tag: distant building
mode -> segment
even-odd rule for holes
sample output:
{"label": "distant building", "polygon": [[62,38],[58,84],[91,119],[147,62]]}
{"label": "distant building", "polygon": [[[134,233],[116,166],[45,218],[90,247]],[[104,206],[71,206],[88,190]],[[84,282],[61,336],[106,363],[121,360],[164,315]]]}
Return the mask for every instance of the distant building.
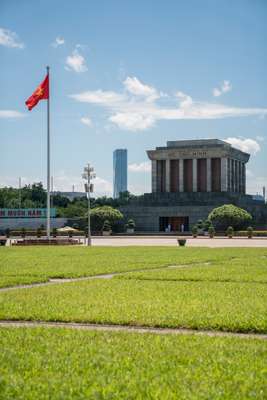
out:
{"label": "distant building", "polygon": [[113,153],[113,196],[114,198],[118,198],[120,193],[123,192],[127,191],[127,149],[116,149]]}
{"label": "distant building", "polygon": [[233,147],[229,143],[216,139],[205,139],[201,140],[168,141],[166,146],[146,151],[152,165],[151,171],[152,187],[152,193],[147,193],[130,200],[129,204],[119,207],[126,219],[130,218],[134,219],[137,231],[152,232],[163,231],[189,231],[200,219],[205,220],[213,208],[226,204],[233,204],[245,209],[251,213],[257,226],[265,226],[267,222],[267,210],[262,200],[246,194],[246,164],[249,159],[250,155]]}
{"label": "distant building", "polygon": [[51,194],[54,195],[59,195],[63,196],[67,198],[71,201],[75,198],[79,198],[86,197],[86,193],[84,192],[74,192],[76,191],[68,192],[59,191],[55,191]]}

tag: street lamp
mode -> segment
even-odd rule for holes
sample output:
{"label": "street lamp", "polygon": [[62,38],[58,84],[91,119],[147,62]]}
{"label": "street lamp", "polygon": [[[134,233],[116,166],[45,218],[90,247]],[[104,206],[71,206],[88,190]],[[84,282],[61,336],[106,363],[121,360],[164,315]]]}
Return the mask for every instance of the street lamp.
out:
{"label": "street lamp", "polygon": [[88,203],[88,238],[87,245],[90,246],[91,246],[91,236],[90,217],[90,193],[92,193],[94,188],[93,189],[93,185],[90,180],[96,178],[96,174],[94,172],[94,168],[90,166],[89,162],[84,168],[84,171],[82,175],[82,178],[86,180],[85,187],[85,191],[87,195]]}

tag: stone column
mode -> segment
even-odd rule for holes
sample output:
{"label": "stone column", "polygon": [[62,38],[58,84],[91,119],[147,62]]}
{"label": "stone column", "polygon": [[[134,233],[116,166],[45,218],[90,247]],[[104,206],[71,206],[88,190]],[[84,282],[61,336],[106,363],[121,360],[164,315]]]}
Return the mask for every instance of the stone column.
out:
{"label": "stone column", "polygon": [[207,192],[211,192],[211,158],[210,158],[205,159],[207,160]]}
{"label": "stone column", "polygon": [[168,159],[166,159],[166,192],[170,192],[170,160]]}
{"label": "stone column", "polygon": [[184,192],[184,161],[183,159],[179,159],[179,192]]}
{"label": "stone column", "polygon": [[247,181],[246,172],[246,165],[247,164],[243,163],[243,193],[246,194],[246,179]]}
{"label": "stone column", "polygon": [[243,172],[242,165],[243,164],[240,160],[239,162],[239,193],[242,193],[243,191],[243,179],[242,170]]}
{"label": "stone column", "polygon": [[236,192],[240,191],[238,189],[239,182],[238,175],[239,170],[238,169],[238,160],[235,160],[235,190]]}
{"label": "stone column", "polygon": [[197,192],[197,182],[198,184],[197,179],[197,159],[195,158],[193,158],[192,162],[193,166],[192,164],[193,171],[191,172],[193,172],[192,176],[193,174],[192,181],[193,179],[192,186],[193,192]]}
{"label": "stone column", "polygon": [[236,192],[237,188],[236,181],[236,160],[233,160],[233,172],[232,170],[233,176],[233,192]]}
{"label": "stone column", "polygon": [[152,191],[153,193],[157,192],[157,160],[153,160],[151,161],[152,165],[151,175],[152,179]]}
{"label": "stone column", "polygon": [[237,161],[236,167],[237,167],[236,173],[237,177],[237,190],[236,188],[237,193],[240,193],[240,161]]}
{"label": "stone column", "polygon": [[232,190],[232,163],[230,158],[228,158],[228,171],[229,169],[228,178],[228,191],[231,192]]}
{"label": "stone column", "polygon": [[227,165],[227,158],[221,158],[221,190],[222,192],[226,192],[227,190],[227,180],[228,176]]}
{"label": "stone column", "polygon": [[231,161],[231,189],[233,193],[235,190],[235,162],[232,158]]}

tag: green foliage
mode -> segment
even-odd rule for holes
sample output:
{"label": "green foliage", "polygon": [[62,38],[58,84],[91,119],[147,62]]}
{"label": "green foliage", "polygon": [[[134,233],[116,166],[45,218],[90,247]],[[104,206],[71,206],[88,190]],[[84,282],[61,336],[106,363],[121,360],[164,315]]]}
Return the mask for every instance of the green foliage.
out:
{"label": "green foliage", "polygon": [[104,206],[102,207],[97,207],[93,209],[92,208],[91,215],[92,229],[97,231],[101,230],[106,219],[110,222],[111,227],[123,219],[123,215],[120,211],[113,208],[109,206]]}
{"label": "green foliage", "polygon": [[5,187],[0,189],[0,208],[19,208],[20,204],[20,197],[21,199],[21,208],[33,208],[46,207],[46,193],[41,182],[37,183],[33,183],[32,185],[27,185],[20,189],[9,187],[10,188]]}
{"label": "green foliage", "polygon": [[22,227],[21,230],[21,236],[24,238],[26,235],[26,231],[25,227]]}
{"label": "green foliage", "polygon": [[228,226],[227,230],[226,231],[227,236],[232,237],[234,233],[234,230],[232,226]]}
{"label": "green foliage", "polygon": [[190,335],[162,335],[119,332],[91,332],[80,330],[57,328],[2,328],[0,336],[1,351],[0,356],[1,396],[4,400],[19,399],[32,400],[93,399],[140,400],[144,399],[163,400],[185,399],[196,400],[227,400],[262,399],[266,398],[266,341],[240,338],[231,338]]}
{"label": "green foliage", "polygon": [[65,208],[71,203],[69,199],[66,197],[59,194],[53,194],[52,196],[53,206],[56,207]]}
{"label": "green foliage", "polygon": [[209,225],[208,232],[208,233],[210,237],[214,237],[215,233],[215,228],[211,225],[210,227]]}
{"label": "green foliage", "polygon": [[111,226],[109,221],[107,220],[105,220],[102,228],[103,231],[111,231]]}
{"label": "green foliage", "polygon": [[[90,253],[86,247],[67,247],[62,246],[52,247],[35,246],[33,247],[5,247],[1,249],[0,266],[0,287],[9,286],[22,283],[41,282],[53,277],[62,278],[80,277],[115,272],[119,272],[151,268],[158,268],[169,265],[183,265],[204,261],[210,261],[229,260],[233,257],[240,257],[240,249],[234,249],[228,248],[224,249],[188,248],[181,249],[177,253],[177,248],[155,247],[124,247],[120,248],[94,247],[90,248]],[[266,249],[241,249],[245,259],[253,259],[258,257],[266,262],[263,257],[267,254]]]}
{"label": "green foliage", "polygon": [[37,232],[37,237],[40,238],[42,234],[42,228],[40,227],[38,228],[36,234]]}
{"label": "green foliage", "polygon": [[199,230],[203,229],[203,226],[204,224],[202,219],[199,219],[196,225]]}
{"label": "green foliage", "polygon": [[75,204],[70,203],[66,208],[59,208],[58,211],[57,210],[59,216],[67,218],[80,217],[85,217],[87,212],[87,206],[85,207],[82,205],[78,203],[73,203]]}
{"label": "green foliage", "polygon": [[254,251],[254,258],[252,253],[241,258],[235,257],[230,260],[221,259],[210,262],[205,262],[193,263],[189,265],[175,265],[170,268],[160,268],[152,270],[148,270],[132,272],[119,276],[115,279],[124,279],[160,281],[201,282],[214,282],[259,283],[266,284],[267,282],[266,262],[263,257],[257,257]]}
{"label": "green foliage", "polygon": [[[29,289],[14,290],[0,293],[1,306],[0,311],[0,319],[86,322],[92,323],[167,327],[182,327],[194,329],[204,329],[223,330],[239,332],[250,332],[267,333],[267,292],[264,283],[248,282],[242,282],[242,272],[240,282],[207,281],[204,273],[204,281],[183,281],[128,279],[113,279],[109,280],[97,279],[65,284],[51,285]],[[176,250],[177,253],[184,252],[185,248]]]}
{"label": "green foliage", "polygon": [[209,229],[212,225],[211,221],[208,219],[206,219],[203,224],[203,230],[205,231],[209,231]]}
{"label": "green foliage", "polygon": [[127,221],[126,228],[131,229],[135,229],[135,225],[136,227],[134,220],[132,219],[130,219]]}
{"label": "green foliage", "polygon": [[198,226],[196,225],[195,224],[192,228],[192,234],[193,236],[197,236],[198,232]]}
{"label": "green foliage", "polygon": [[57,228],[54,227],[52,231],[52,235],[53,237],[57,237]]}
{"label": "green foliage", "polygon": [[247,229],[247,234],[249,238],[252,238],[253,234],[253,229],[250,225]]}
{"label": "green foliage", "polygon": [[225,230],[228,226],[232,226],[236,229],[241,229],[247,227],[252,220],[252,216],[245,210],[241,208],[237,207],[233,205],[223,205],[212,210],[208,217],[208,218],[217,229]]}

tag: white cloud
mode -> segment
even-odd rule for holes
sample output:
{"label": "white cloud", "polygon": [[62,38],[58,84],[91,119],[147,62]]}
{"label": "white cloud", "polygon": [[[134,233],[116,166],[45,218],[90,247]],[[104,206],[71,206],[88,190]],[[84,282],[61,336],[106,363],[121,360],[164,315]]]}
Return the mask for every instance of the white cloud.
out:
{"label": "white cloud", "polygon": [[0,118],[4,118],[8,119],[9,118],[18,118],[25,117],[25,114],[14,110],[0,110]]}
{"label": "white cloud", "polygon": [[59,46],[63,45],[65,42],[64,38],[59,36],[58,36],[52,44],[53,47],[57,48]]}
{"label": "white cloud", "polygon": [[76,48],[72,53],[72,54],[67,57],[66,60],[66,64],[65,69],[69,71],[73,71],[79,73],[84,72],[88,70],[85,59],[79,52]]}
{"label": "white cloud", "polygon": [[92,126],[92,122],[90,118],[86,117],[82,117],[81,120],[81,122],[85,125],[89,126],[90,127]]}
{"label": "white cloud", "polygon": [[11,48],[17,48],[22,49],[25,47],[24,45],[19,39],[16,33],[9,30],[8,29],[0,28],[0,45]]}
{"label": "white cloud", "polygon": [[145,98],[147,102],[153,101],[159,98],[161,96],[160,95],[154,87],[144,84],[139,80],[135,77],[127,77],[124,81],[123,83],[126,90],[130,93],[136,96],[140,96]]}
{"label": "white cloud", "polygon": [[180,91],[179,91],[177,92],[176,92],[175,96],[179,98],[180,100],[180,105],[183,109],[184,108],[191,106],[193,103],[192,98],[184,93]]}
{"label": "white cloud", "polygon": [[107,105],[114,106],[114,108],[118,102],[118,104],[125,101],[126,99],[124,95],[119,94],[115,92],[109,91],[95,90],[97,91],[90,91],[84,92],[77,94],[71,95],[69,96],[77,101],[82,102],[109,106]]}
{"label": "white cloud", "polygon": [[247,153],[254,155],[261,150],[259,143],[256,140],[248,138],[232,137],[230,137],[224,140],[232,145],[232,146],[237,148]]}
{"label": "white cloud", "polygon": [[262,142],[266,139],[262,136],[256,136],[256,140]]}
{"label": "white cloud", "polygon": [[139,163],[133,163],[128,165],[128,170],[131,172],[150,172],[151,170],[151,162],[147,161],[146,162],[142,162],[138,164]]}
{"label": "white cloud", "polygon": [[155,122],[155,120],[153,116],[134,113],[130,113],[124,112],[126,113],[117,113],[109,118],[109,120],[118,126],[119,128],[128,130],[133,131],[141,131],[149,128],[153,126]]}
{"label": "white cloud", "polygon": [[[93,104],[103,107],[108,111],[108,120],[122,129],[133,131],[139,131],[151,128],[160,120],[181,120],[192,119],[196,120],[207,119],[214,119],[236,117],[256,116],[267,115],[267,108],[245,108],[231,107],[226,105],[193,100],[191,96],[180,91],[176,92],[173,96],[164,94],[151,87],[142,83],[135,77],[132,78],[128,77],[124,82],[124,88],[123,92],[105,91],[101,89],[93,91],[87,91],[70,95],[70,97],[77,101]],[[163,103],[158,101],[159,97],[167,98],[167,102]],[[177,106],[177,98],[180,102]]]}
{"label": "white cloud", "polygon": [[218,97],[222,95],[224,93],[226,93],[232,90],[232,86],[228,80],[224,80],[220,87],[221,88],[214,88],[213,91],[213,96]]}

